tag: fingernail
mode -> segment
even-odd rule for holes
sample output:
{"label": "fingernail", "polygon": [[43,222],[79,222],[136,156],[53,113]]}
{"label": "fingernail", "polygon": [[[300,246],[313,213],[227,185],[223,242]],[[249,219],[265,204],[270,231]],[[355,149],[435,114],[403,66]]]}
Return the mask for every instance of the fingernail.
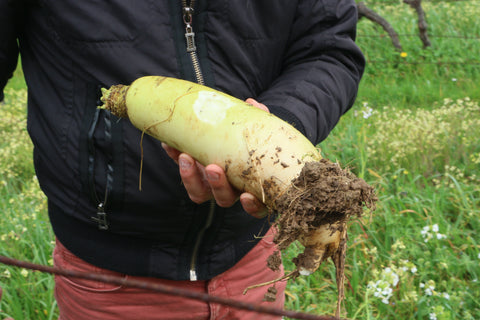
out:
{"label": "fingernail", "polygon": [[181,169],[186,170],[191,168],[192,164],[191,162],[181,157],[179,159],[179,165]]}
{"label": "fingernail", "polygon": [[206,172],[207,178],[210,181],[218,181],[220,177],[218,173],[212,172]]}
{"label": "fingernail", "polygon": [[243,205],[247,208],[244,208],[249,210],[247,211],[253,211],[258,210],[258,207],[253,196],[244,196]]}

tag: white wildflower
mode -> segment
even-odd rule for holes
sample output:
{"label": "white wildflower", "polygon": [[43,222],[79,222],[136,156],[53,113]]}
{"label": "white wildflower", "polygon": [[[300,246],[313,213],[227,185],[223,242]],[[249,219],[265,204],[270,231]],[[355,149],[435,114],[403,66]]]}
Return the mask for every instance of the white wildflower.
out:
{"label": "white wildflower", "polygon": [[22,269],[20,273],[23,277],[27,277],[28,275],[28,270],[26,269]]}
{"label": "white wildflower", "polygon": [[435,224],[431,226],[428,225],[424,227],[421,231],[421,234],[424,239],[424,242],[428,242],[430,240],[434,238],[438,239],[436,240],[446,239],[447,237],[446,235],[439,232],[440,231],[439,228],[438,224]]}
{"label": "white wildflower", "polygon": [[[435,282],[433,280],[429,280],[424,286],[425,289],[424,290],[425,295],[429,296],[433,296],[435,293]],[[423,288],[421,283],[421,287]]]}
{"label": "white wildflower", "polygon": [[434,291],[433,290],[431,287],[427,287],[425,290],[425,294],[429,296],[432,296]]}
{"label": "white wildflower", "polygon": [[363,116],[364,119],[368,119],[373,113],[373,109],[369,107],[366,107],[365,110],[362,110]]}
{"label": "white wildflower", "polygon": [[446,237],[446,235],[438,233],[437,232],[436,236],[438,240],[445,239]]}
{"label": "white wildflower", "polygon": [[385,304],[389,304],[389,300],[393,294],[393,288],[398,284],[399,280],[399,275],[392,270],[392,268],[388,267],[381,271],[381,276],[380,274],[381,279],[376,281],[375,283],[371,282],[369,283],[367,288],[373,292],[373,296],[379,298]]}

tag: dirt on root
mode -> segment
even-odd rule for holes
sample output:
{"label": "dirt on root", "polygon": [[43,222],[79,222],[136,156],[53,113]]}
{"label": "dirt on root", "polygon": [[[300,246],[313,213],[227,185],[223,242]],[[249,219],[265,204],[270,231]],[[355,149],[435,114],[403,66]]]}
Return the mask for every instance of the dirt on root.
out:
{"label": "dirt on root", "polygon": [[339,164],[330,161],[325,158],[317,162],[306,163],[299,176],[293,182],[292,187],[275,201],[278,218],[275,223],[279,228],[274,241],[278,244],[280,250],[287,248],[293,241],[322,225],[330,225],[340,222],[346,222],[352,216],[361,216],[366,208],[374,210],[377,199],[373,187],[367,184],[364,180],[357,177],[347,169],[342,169]]}

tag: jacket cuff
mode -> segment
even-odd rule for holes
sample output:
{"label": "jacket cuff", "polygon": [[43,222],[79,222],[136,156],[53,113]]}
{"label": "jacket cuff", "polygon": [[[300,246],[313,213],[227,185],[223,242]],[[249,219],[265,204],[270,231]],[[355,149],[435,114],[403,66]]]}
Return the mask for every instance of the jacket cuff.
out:
{"label": "jacket cuff", "polygon": [[286,109],[282,107],[270,105],[268,105],[268,108],[270,112],[290,124],[298,130],[304,135],[306,136],[306,130],[304,126],[300,121],[293,113]]}

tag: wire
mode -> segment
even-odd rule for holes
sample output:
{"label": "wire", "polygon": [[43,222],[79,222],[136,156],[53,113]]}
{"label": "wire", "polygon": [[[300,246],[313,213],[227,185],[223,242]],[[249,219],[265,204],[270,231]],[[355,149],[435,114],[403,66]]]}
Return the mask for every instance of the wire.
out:
{"label": "wire", "polygon": [[[480,36],[469,36],[449,35],[434,35],[428,34],[428,37],[433,38],[448,38],[459,39],[476,40],[480,40]],[[386,34],[365,34],[359,33],[358,32],[357,37],[372,37],[385,38],[389,36]],[[419,35],[417,34],[397,34],[398,36],[405,37],[419,37]]]}
{"label": "wire", "polygon": [[471,60],[467,61],[438,61],[434,62],[422,61],[399,61],[379,60],[368,60],[367,63],[374,64],[376,63],[381,64],[379,63],[386,64],[395,64],[416,65],[467,65],[480,65],[480,61]]}
{"label": "wire", "polygon": [[[480,0],[422,0],[422,3],[434,3],[432,4],[441,3],[445,3],[464,2],[479,2]],[[387,0],[385,1],[365,1],[365,4],[370,5],[382,5],[399,4],[403,4],[403,0],[393,1]]]}
{"label": "wire", "polygon": [[6,257],[0,255],[0,263],[32,270],[68,277],[80,278],[112,284],[143,289],[149,290],[166,294],[180,296],[196,300],[221,304],[240,309],[273,315],[305,320],[339,320],[338,318],[327,316],[320,316],[304,313],[280,309],[243,302],[217,296],[209,295],[205,293],[200,293],[178,288],[172,286],[132,279],[125,278],[116,276],[93,273],[80,272],[75,270],[63,269],[35,264]]}

